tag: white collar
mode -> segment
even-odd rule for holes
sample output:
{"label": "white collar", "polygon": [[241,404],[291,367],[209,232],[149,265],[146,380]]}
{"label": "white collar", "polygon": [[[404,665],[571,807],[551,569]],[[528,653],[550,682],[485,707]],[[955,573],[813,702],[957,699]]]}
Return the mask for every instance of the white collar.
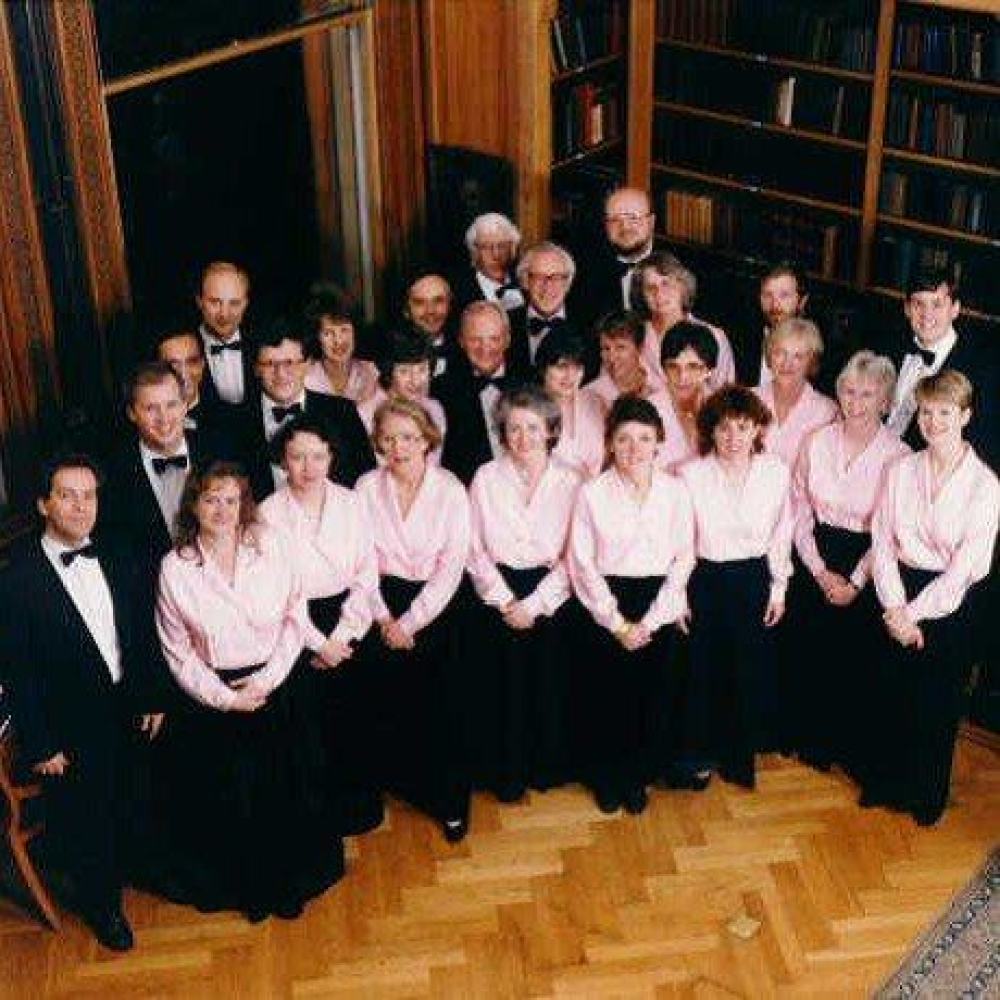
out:
{"label": "white collar", "polygon": [[911,340],[916,350],[908,352],[914,354],[924,351],[931,351],[935,356],[935,364],[943,358],[947,356],[953,348],[957,341],[958,336],[953,326],[950,326],[948,332],[932,346],[928,347],[921,344],[915,334]]}

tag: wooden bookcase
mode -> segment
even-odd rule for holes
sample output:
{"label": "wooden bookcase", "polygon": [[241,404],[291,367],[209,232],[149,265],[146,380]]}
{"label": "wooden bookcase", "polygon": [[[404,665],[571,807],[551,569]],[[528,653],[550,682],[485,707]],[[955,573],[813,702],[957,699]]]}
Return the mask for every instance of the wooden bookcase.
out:
{"label": "wooden bookcase", "polygon": [[1000,300],[990,276],[1000,273],[1000,60],[1000,7],[979,2],[927,2],[923,0],[861,0],[837,5],[764,0],[771,11],[743,0],[657,0],[651,171],[650,182],[665,244],[747,264],[787,256],[803,261],[815,280],[897,298],[909,272],[924,260],[955,268],[961,277],[967,312],[1000,323]]}

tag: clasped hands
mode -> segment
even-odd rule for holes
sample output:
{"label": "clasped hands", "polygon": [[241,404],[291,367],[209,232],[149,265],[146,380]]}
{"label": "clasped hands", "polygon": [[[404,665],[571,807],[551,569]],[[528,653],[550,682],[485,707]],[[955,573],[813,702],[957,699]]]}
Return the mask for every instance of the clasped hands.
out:
{"label": "clasped hands", "polygon": [[904,647],[912,647],[921,651],[924,647],[924,637],[921,628],[911,620],[906,608],[902,606],[886,610],[883,615],[884,624],[891,635]]}
{"label": "clasped hands", "polygon": [[824,569],[818,575],[816,580],[828,603],[838,607],[844,607],[853,602],[860,590],[849,580],[836,572]]}

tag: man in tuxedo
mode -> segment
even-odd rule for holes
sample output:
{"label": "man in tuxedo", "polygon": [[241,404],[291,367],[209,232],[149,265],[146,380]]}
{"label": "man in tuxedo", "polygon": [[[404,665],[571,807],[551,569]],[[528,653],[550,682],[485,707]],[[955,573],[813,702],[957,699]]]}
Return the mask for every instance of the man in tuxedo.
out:
{"label": "man in tuxedo", "polygon": [[186,408],[184,427],[189,441],[197,441],[196,451],[207,461],[214,459],[237,460],[239,441],[231,407],[217,405],[213,408],[203,395],[203,389],[206,379],[207,363],[201,338],[195,332],[180,330],[162,335],[156,344],[155,359],[169,364],[181,381],[183,398]]}
{"label": "man in tuxedo", "polygon": [[518,264],[516,273],[527,300],[525,306],[510,311],[511,345],[508,354],[510,371],[513,376],[527,378],[533,373],[537,350],[546,337],[553,331],[567,327],[567,296],[572,286],[576,271],[575,263],[571,255],[561,246],[551,241],[542,241],[525,250]]}
{"label": "man in tuxedo", "polygon": [[155,587],[160,561],[172,547],[176,518],[189,472],[204,463],[197,436],[185,430],[186,407],[181,379],[167,361],[144,363],[134,371],[126,386],[126,414],[136,433],[110,457],[100,521],[100,534],[129,546],[148,577],[150,594]]}
{"label": "man in tuxedo", "polygon": [[10,682],[20,761],[25,769],[44,780],[48,838],[54,850],[53,857],[73,880],[75,904],[101,945],[120,952],[133,947],[133,935],[122,909],[122,888],[132,854],[140,854],[150,846],[129,791],[139,764],[136,728],[149,740],[156,736],[163,720],[158,700],[163,690],[155,675],[163,668],[153,626],[152,608],[135,600],[134,563],[90,542],[98,511],[98,470],[88,456],[74,455],[57,460],[47,471],[36,506],[44,521],[44,532],[27,544],[0,577],[0,646]]}
{"label": "man in tuxedo", "polygon": [[199,331],[207,361],[208,377],[204,382],[202,395],[209,407],[221,406],[236,407],[244,402],[252,385],[253,349],[242,326],[249,302],[249,275],[237,264],[219,261],[208,264],[202,273],[200,285],[195,300],[201,316]]}
{"label": "man in tuxedo", "polygon": [[926,269],[917,273],[907,287],[903,308],[909,326],[903,337],[897,337],[887,345],[886,352],[897,366],[898,378],[892,406],[887,424],[914,448],[923,448],[915,417],[917,409],[914,391],[921,380],[946,368],[960,370],[972,382],[975,394],[972,418],[966,430],[966,436],[982,459],[996,470],[1000,459],[1000,414],[997,409],[1000,396],[1000,359],[994,338],[959,333],[954,325],[962,309],[957,287],[948,270]]}
{"label": "man in tuxedo", "polygon": [[804,271],[792,262],[784,261],[769,269],[760,281],[758,297],[760,316],[756,323],[740,331],[734,338],[734,348],[737,380],[740,385],[753,386],[765,384],[771,380],[771,374],[763,350],[767,333],[785,319],[804,316],[809,299]]}
{"label": "man in tuxedo", "polygon": [[493,212],[478,216],[468,228],[465,238],[471,266],[456,273],[451,283],[457,308],[460,312],[471,302],[481,300],[496,301],[509,311],[525,304],[520,289],[514,280],[512,270],[521,241],[521,234],[515,225],[504,215]]}
{"label": "man in tuxedo", "polygon": [[434,271],[424,271],[415,275],[408,286],[403,306],[403,317],[409,322],[413,329],[427,337],[435,350],[435,363],[432,376],[443,375],[456,349],[451,322],[453,299],[451,288],[444,277]]}
{"label": "man in tuxedo", "polygon": [[589,328],[602,316],[613,311],[629,308],[632,275],[636,265],[649,256],[653,249],[655,218],[649,194],[641,189],[620,186],[606,196],[604,207],[604,229],[608,243],[595,250],[581,248],[577,254],[582,278],[577,285],[576,301],[572,302],[573,311],[581,316],[584,328]]}
{"label": "man in tuxedo", "polygon": [[270,444],[288,421],[304,413],[324,424],[334,446],[334,460],[331,473],[334,482],[352,487],[361,474],[375,467],[374,451],[354,402],[346,398],[307,391],[305,387],[305,378],[308,362],[303,336],[288,319],[277,318],[257,343],[255,369],[259,388],[245,403],[243,419],[244,459],[255,497],[260,501],[285,483],[285,473],[270,450]]}
{"label": "man in tuxedo", "polygon": [[469,304],[462,313],[459,340],[462,354],[443,376],[433,381],[432,393],[444,407],[448,429],[442,450],[442,464],[466,484],[470,483],[477,469],[501,453],[493,425],[492,410],[501,392],[516,381],[507,372],[507,352],[510,345],[510,327],[508,315],[498,302],[477,301]]}

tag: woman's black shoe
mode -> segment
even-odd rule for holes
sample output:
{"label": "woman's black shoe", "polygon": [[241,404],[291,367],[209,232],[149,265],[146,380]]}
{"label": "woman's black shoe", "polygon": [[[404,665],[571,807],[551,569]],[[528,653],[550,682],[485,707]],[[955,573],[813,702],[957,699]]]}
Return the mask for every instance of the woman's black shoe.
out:
{"label": "woman's black shoe", "polygon": [[252,924],[259,924],[266,920],[269,914],[265,908],[260,906],[253,906],[244,910],[244,915],[248,922]]}
{"label": "woman's black shoe", "polygon": [[302,915],[304,908],[304,904],[300,901],[293,902],[285,901],[275,905],[272,909],[273,914],[277,917],[284,920],[292,920],[296,919]]}
{"label": "woman's black shoe", "polygon": [[442,824],[443,833],[447,842],[452,844],[461,842],[466,836],[468,832],[468,823],[466,819],[459,818],[445,820]]}
{"label": "woman's black shoe", "polygon": [[629,789],[625,794],[623,798],[624,807],[626,812],[631,815],[640,815],[645,809],[648,803],[648,799],[646,791],[642,786],[637,788]]}
{"label": "woman's black shoe", "polygon": [[703,791],[707,788],[711,780],[712,774],[711,770],[701,770],[697,771],[678,765],[674,765],[668,769],[662,781],[667,788],[680,790]]}
{"label": "woman's black shoe", "polygon": [[524,798],[527,790],[525,786],[513,782],[500,784],[495,791],[495,796],[499,802],[506,804],[510,804],[518,802]]}
{"label": "woman's black shoe", "polygon": [[622,805],[622,798],[619,793],[606,789],[597,789],[594,794],[598,807],[603,814],[612,814],[618,811]]}
{"label": "woman's black shoe", "polygon": [[118,952],[125,952],[131,950],[134,946],[134,937],[130,926],[121,910],[115,909],[110,909],[102,912],[82,914],[83,919],[101,945],[110,950]]}

